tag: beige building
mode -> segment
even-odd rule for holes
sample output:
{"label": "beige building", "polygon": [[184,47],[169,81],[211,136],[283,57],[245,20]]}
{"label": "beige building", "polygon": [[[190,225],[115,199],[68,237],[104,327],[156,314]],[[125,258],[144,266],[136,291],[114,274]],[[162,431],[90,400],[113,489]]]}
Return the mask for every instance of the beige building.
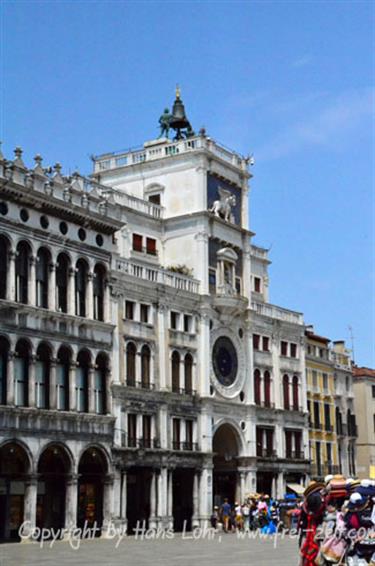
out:
{"label": "beige building", "polygon": [[375,480],[375,370],[364,367],[359,367],[353,366],[353,373],[354,404],[357,417],[358,425],[357,454],[357,473],[359,478],[365,478],[369,477]]}

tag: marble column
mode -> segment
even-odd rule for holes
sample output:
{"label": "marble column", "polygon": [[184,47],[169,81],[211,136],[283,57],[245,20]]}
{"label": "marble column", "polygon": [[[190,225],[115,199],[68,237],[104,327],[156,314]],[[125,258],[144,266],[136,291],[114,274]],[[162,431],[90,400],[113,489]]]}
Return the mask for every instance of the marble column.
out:
{"label": "marble column", "polygon": [[49,407],[51,410],[55,410],[57,406],[57,392],[56,371],[57,359],[52,359],[50,363],[49,376]]}
{"label": "marble column", "polygon": [[14,405],[15,401],[14,380],[14,362],[15,352],[8,352],[7,375],[7,384],[6,389],[7,397],[6,401],[7,405]]}
{"label": "marble column", "polygon": [[35,407],[35,376],[36,356],[31,354],[29,362],[28,381],[28,406],[31,407]]}
{"label": "marble column", "polygon": [[78,493],[78,474],[71,474],[67,479],[66,485],[65,508],[65,529],[72,529],[76,528],[77,524]]}
{"label": "marble column", "polygon": [[56,311],[56,288],[57,290],[56,281],[56,264],[51,263],[49,267],[48,291],[48,308],[53,311]]}
{"label": "marble column", "polygon": [[198,336],[199,340],[198,361],[199,374],[197,386],[198,392],[202,397],[208,397],[210,393],[210,381],[209,377],[210,357],[210,331],[209,327],[210,323],[209,312],[201,312],[199,334]]}
{"label": "marble column", "polygon": [[167,504],[168,528],[173,528],[173,471],[169,469],[168,473],[167,496]]}
{"label": "marble column", "polygon": [[[25,484],[24,509],[24,522],[28,522],[28,527],[32,533],[36,526],[36,516],[37,494],[38,479],[36,474],[32,474],[26,479]],[[27,539],[21,539],[24,540],[29,540]]]}
{"label": "marble column", "polygon": [[8,277],[6,298],[10,301],[15,301],[16,295],[16,267],[15,269],[16,251],[10,251],[9,254]]}
{"label": "marble column", "polygon": [[36,257],[32,255],[29,259],[29,271],[28,294],[28,304],[32,305],[36,305]]}
{"label": "marble column", "polygon": [[158,475],[158,484],[157,511],[157,515],[160,521],[164,523],[167,518],[167,495],[168,491],[167,482],[167,476],[168,470],[163,467]]}
{"label": "marble column", "polygon": [[77,407],[76,406],[76,372],[77,364],[74,360],[70,363],[69,372],[69,410],[71,411],[75,411]]}
{"label": "marble column", "polygon": [[111,321],[111,295],[109,281],[107,280],[105,281],[104,294],[104,303],[103,314],[104,322],[110,323]]}
{"label": "marble column", "polygon": [[198,526],[199,526],[199,477],[200,473],[199,471],[195,471],[194,475],[193,484],[193,506],[192,523],[192,527],[194,528]]}
{"label": "marble column", "polygon": [[114,499],[113,498],[114,493],[113,486],[114,482],[114,478],[112,474],[110,474],[104,478],[103,491],[103,523],[101,535],[102,538],[106,538],[111,535],[111,526],[113,518]]}
{"label": "marble column", "polygon": [[86,296],[86,317],[90,319],[94,319],[94,314],[93,293],[93,279],[94,275],[92,271],[87,274]]}
{"label": "marble column", "polygon": [[162,391],[167,389],[167,384],[169,384],[168,374],[169,370],[168,361],[168,351],[167,344],[168,342],[166,334],[167,334],[166,327],[166,314],[167,310],[165,305],[159,304],[157,312],[157,329],[159,352],[159,387]]}
{"label": "marble column", "polygon": [[200,515],[201,527],[209,526],[209,521],[212,510],[212,468],[203,468],[201,474],[201,479],[199,489]]}
{"label": "marble column", "polygon": [[160,497],[160,493],[157,494],[157,478],[159,477],[156,471],[153,469],[150,485],[150,511],[149,524],[149,528],[157,528],[157,519],[156,514],[159,501]]}
{"label": "marble column", "polygon": [[70,268],[68,274],[67,297],[67,307],[68,314],[72,315],[76,315],[75,306],[75,275],[76,271],[74,268]]}
{"label": "marble column", "polygon": [[123,522],[126,522],[127,518],[127,472],[126,470],[122,472],[121,485],[121,507],[120,516]]}
{"label": "marble column", "polygon": [[88,374],[88,412],[91,413],[95,413],[95,367],[96,366],[92,365],[89,367]]}

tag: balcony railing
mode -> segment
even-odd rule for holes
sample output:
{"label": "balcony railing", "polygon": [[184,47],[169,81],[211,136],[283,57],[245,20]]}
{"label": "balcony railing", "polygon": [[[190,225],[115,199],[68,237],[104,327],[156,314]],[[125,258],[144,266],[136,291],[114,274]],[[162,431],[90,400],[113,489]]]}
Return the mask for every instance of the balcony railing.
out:
{"label": "balcony railing", "polygon": [[316,464],[312,464],[310,469],[311,473],[312,476],[319,477],[323,477],[328,474],[330,474],[334,475],[339,473],[340,471],[340,467],[331,463],[328,463],[330,462],[318,465]]}
{"label": "balcony railing", "polygon": [[145,381],[136,381],[131,379],[127,379],[126,382],[127,387],[131,387],[143,389],[147,389],[151,390],[155,389],[155,385],[156,384]]}
{"label": "balcony railing", "polygon": [[[300,325],[304,324],[303,323],[303,315],[300,313],[286,309],[267,303],[260,303],[253,301],[251,303],[251,308],[259,314],[265,316],[269,317],[273,319],[277,319],[288,322]],[[297,359],[295,358],[289,358],[292,359]]]}
{"label": "balcony railing", "polygon": [[289,459],[295,459],[299,460],[304,459],[304,455],[302,451],[300,450],[298,451],[287,451],[286,454],[286,458]]}
{"label": "balcony railing", "polygon": [[257,456],[261,458],[273,459],[277,458],[277,454],[276,450],[265,448],[260,449],[258,448],[257,452]]}
{"label": "balcony railing", "polygon": [[125,433],[121,433],[121,439],[122,445],[129,448],[152,449],[156,449],[160,448],[160,440],[157,438],[140,438],[130,437]]}
{"label": "balcony railing", "polygon": [[175,388],[172,388],[172,393],[175,393],[181,395],[195,396],[196,394],[196,390],[192,389],[178,388],[173,387]]}
{"label": "balcony railing", "polygon": [[172,446],[174,451],[197,451],[198,449],[198,443],[185,441],[173,441]]}
{"label": "balcony railing", "polygon": [[205,149],[230,164],[238,168],[245,170],[247,169],[247,161],[238,154],[209,138],[202,136],[196,136],[187,140],[169,141],[160,141],[160,144],[145,144],[145,147],[120,152],[110,153],[94,157],[94,169],[95,173],[99,173],[109,170],[121,167],[125,167],[172,156],[184,153]]}
{"label": "balcony railing", "polygon": [[163,284],[179,290],[195,293],[199,293],[199,281],[190,277],[185,276],[181,274],[158,267],[144,265],[136,262],[124,259],[117,259],[115,262],[115,269],[130,276],[145,280],[155,284]]}

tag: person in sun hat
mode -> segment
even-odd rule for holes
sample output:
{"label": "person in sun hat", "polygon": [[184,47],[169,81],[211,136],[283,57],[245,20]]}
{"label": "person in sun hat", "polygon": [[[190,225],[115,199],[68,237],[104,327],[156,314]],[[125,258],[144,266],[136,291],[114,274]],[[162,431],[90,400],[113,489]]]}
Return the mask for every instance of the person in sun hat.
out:
{"label": "person in sun hat", "polygon": [[346,485],[347,495],[349,496],[356,491],[357,487],[359,487],[361,483],[360,480],[351,478],[348,478],[346,481]]}
{"label": "person in sun hat", "polygon": [[345,522],[348,529],[353,529],[358,530],[363,524],[363,513],[367,507],[369,503],[369,498],[357,492],[351,494],[347,507],[347,511],[345,515]]}
{"label": "person in sun hat", "polygon": [[298,528],[300,535],[299,539],[301,562],[301,566],[315,566],[315,561],[319,552],[319,545],[316,540],[317,528],[322,522],[326,504],[324,494],[326,486],[324,482],[312,481],[307,487],[304,492],[304,501],[299,521]]}

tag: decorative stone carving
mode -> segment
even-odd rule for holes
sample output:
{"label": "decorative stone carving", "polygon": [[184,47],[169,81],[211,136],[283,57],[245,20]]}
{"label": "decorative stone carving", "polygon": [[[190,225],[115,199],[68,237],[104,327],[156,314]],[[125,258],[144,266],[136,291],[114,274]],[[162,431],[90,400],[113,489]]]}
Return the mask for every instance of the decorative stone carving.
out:
{"label": "decorative stone carving", "polygon": [[236,197],[229,191],[219,186],[218,191],[220,199],[219,200],[215,200],[212,206],[209,210],[215,214],[215,216],[219,217],[228,222],[234,223],[234,217],[232,213],[232,209],[236,204]]}

